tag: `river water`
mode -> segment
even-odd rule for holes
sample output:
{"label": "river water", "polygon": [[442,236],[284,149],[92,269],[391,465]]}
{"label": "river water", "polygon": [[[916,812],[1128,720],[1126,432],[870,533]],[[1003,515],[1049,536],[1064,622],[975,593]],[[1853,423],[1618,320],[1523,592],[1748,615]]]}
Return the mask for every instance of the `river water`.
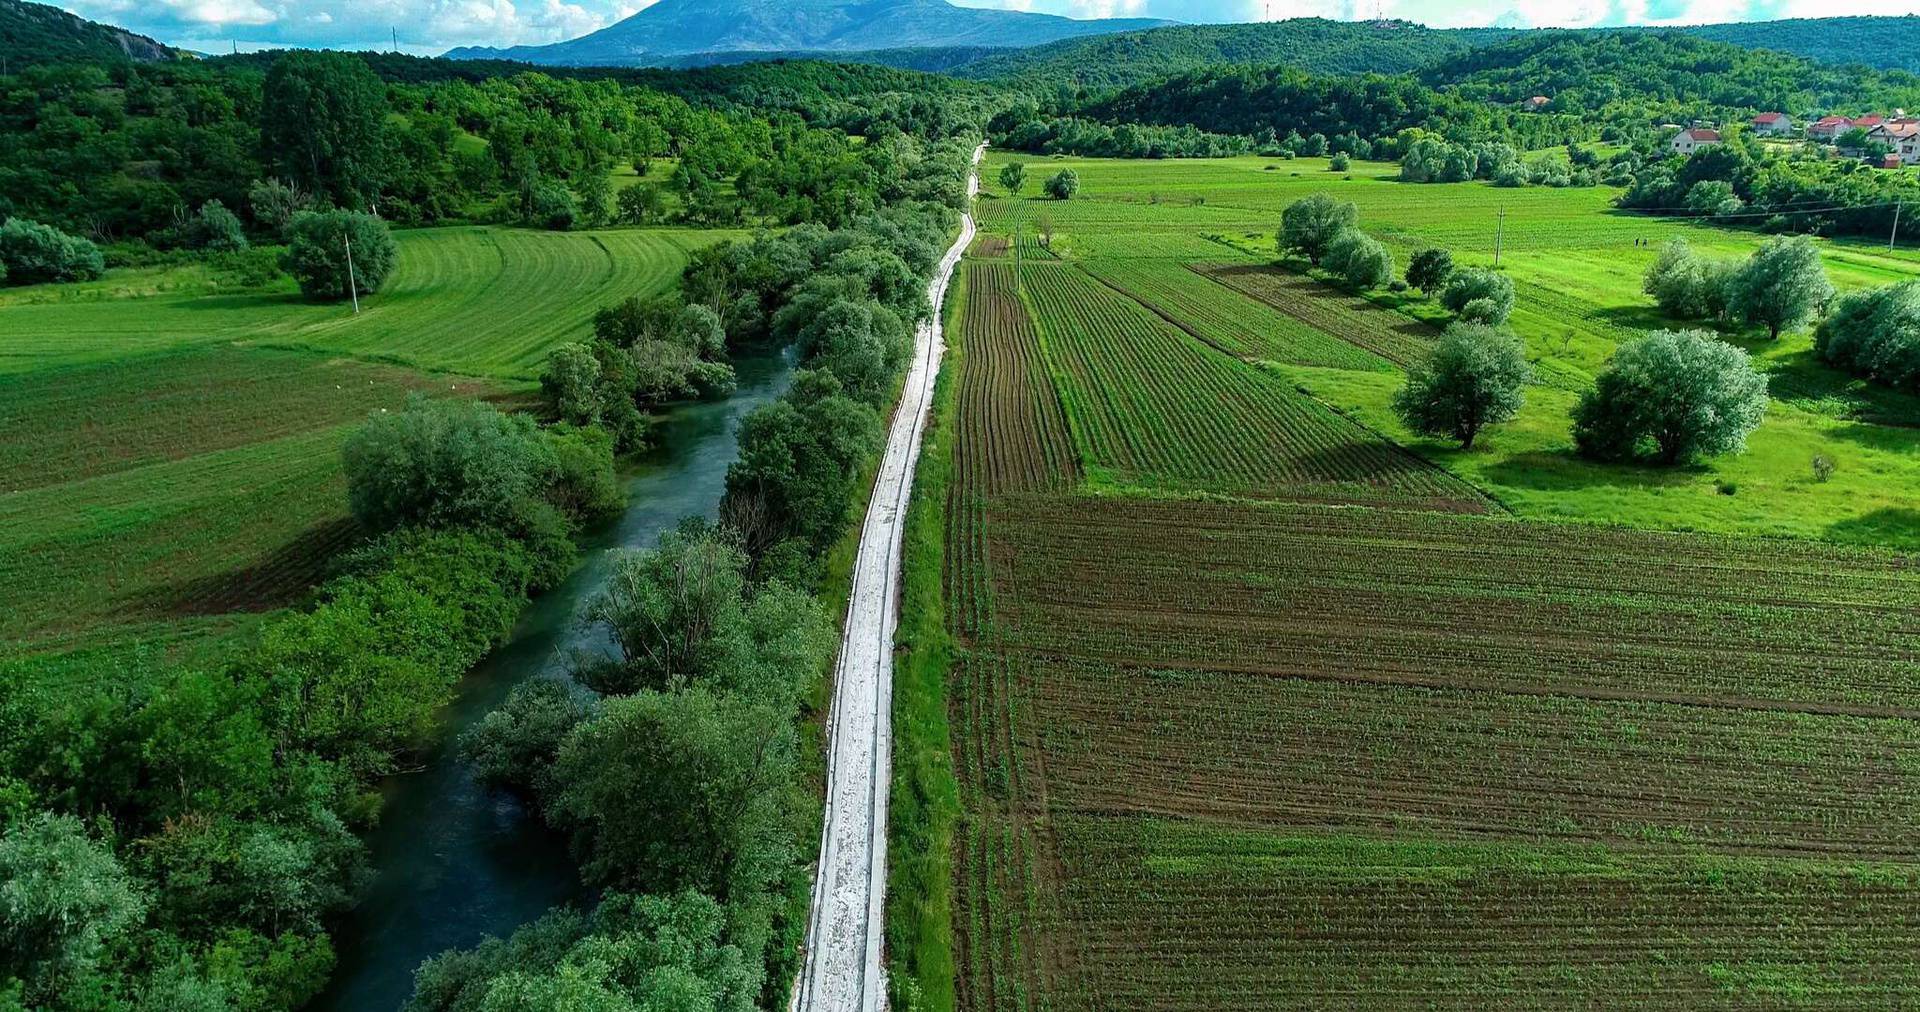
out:
{"label": "river water", "polygon": [[330,989],[309,1007],[327,1012],[388,1012],[410,997],[414,970],[422,961],[450,948],[470,947],[488,935],[504,936],[551,908],[586,896],[561,838],[547,831],[536,815],[512,798],[482,789],[452,749],[458,735],[500,704],[515,685],[533,677],[564,677],[564,652],[586,640],[574,621],[582,605],[603,587],[615,549],[648,546],[687,515],[716,515],[727,468],[737,456],[736,431],[742,416],[782,393],[791,374],[787,361],[769,356],[736,360],[739,391],[727,401],[679,407],[654,429],[655,445],[627,480],[630,503],[620,518],[588,537],[581,566],[561,585],[532,602],[509,640],[464,678],[445,716],[443,744],[428,756],[423,771],[394,777],[385,786],[381,825],[367,838],[377,876],[334,938],[340,959]]}

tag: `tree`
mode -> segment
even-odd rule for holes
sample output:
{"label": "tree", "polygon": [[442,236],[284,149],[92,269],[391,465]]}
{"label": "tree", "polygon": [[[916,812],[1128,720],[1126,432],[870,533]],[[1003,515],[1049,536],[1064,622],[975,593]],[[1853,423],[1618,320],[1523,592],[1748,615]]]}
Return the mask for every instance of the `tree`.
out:
{"label": "tree", "polygon": [[620,191],[616,199],[618,219],[623,223],[633,225],[647,225],[661,220],[666,215],[666,194],[660,186],[651,184],[641,184],[628,187]]}
{"label": "tree", "polygon": [[1054,239],[1056,227],[1055,222],[1051,215],[1042,213],[1035,217],[1034,221],[1036,232],[1044,248],[1051,249],[1051,244]]}
{"label": "tree", "polygon": [[1317,193],[1309,197],[1294,201],[1283,212],[1281,229],[1278,235],[1278,244],[1282,253],[1296,252],[1307,257],[1311,264],[1318,266],[1336,237],[1346,230],[1356,226],[1358,214],[1354,203],[1337,201],[1325,193]]}
{"label": "tree", "polygon": [[360,57],[344,53],[294,50],[276,56],[261,90],[261,144],[266,160],[297,187],[348,209],[368,208],[379,191],[379,182],[387,157],[385,119],[387,111],[385,86]]}
{"label": "tree", "polygon": [[1063,169],[1047,181],[1044,188],[1046,193],[1051,199],[1064,201],[1072,199],[1078,193],[1080,185],[1077,171],[1070,169]]}
{"label": "tree", "polygon": [[1707,316],[1708,296],[1702,260],[1693,252],[1689,243],[1684,238],[1675,238],[1666,243],[1645,276],[1642,288],[1667,315],[1680,319],[1697,319]]}
{"label": "tree", "polygon": [[644,892],[704,891],[722,899],[751,895],[767,887],[791,859],[792,835],[783,802],[791,788],[797,753],[793,721],[776,707],[696,686],[677,693],[642,692],[609,700],[601,717],[583,724],[564,743],[552,770],[558,788],[548,807],[551,821],[571,833],[584,878],[595,884]]}
{"label": "tree", "polygon": [[1012,196],[1017,196],[1024,187],[1027,178],[1024,164],[1016,161],[1005,164],[999,174],[999,180],[1002,187]]}
{"label": "tree", "polygon": [[298,214],[311,208],[312,204],[311,196],[278,179],[256,180],[249,189],[248,201],[255,221],[273,233],[275,237],[284,240],[288,237],[294,220]]}
{"label": "tree", "polygon": [[1767,378],[1754,368],[1748,354],[1700,330],[1656,332],[1621,346],[1592,389],[1583,394],[1574,411],[1573,437],[1580,453],[1600,459],[1624,460],[1636,456],[1643,441],[1650,440],[1657,448],[1657,460],[1669,465],[1701,456],[1743,452],[1747,435],[1763,421],[1767,403]]}
{"label": "tree", "polygon": [[1764,325],[1776,340],[1783,331],[1801,327],[1832,297],[1834,290],[1821,265],[1819,254],[1811,239],[1805,236],[1772,238],[1756,252],[1734,277],[1729,295],[1729,310],[1747,322]]}
{"label": "tree", "polygon": [[477,780],[486,785],[517,790],[536,797],[546,796],[552,787],[551,769],[564,742],[576,727],[595,716],[598,708],[582,693],[558,679],[536,678],[514,688],[505,702],[462,735],[459,741],[460,754],[473,766]]}
{"label": "tree", "polygon": [[371,530],[384,531],[406,524],[511,529],[557,473],[557,463],[529,417],[504,414],[485,402],[429,398],[416,392],[400,412],[378,412],[348,438],[343,450],[349,505],[356,519]]}
{"label": "tree", "polygon": [[56,1000],[61,982],[92,965],[108,942],[137,926],[148,904],[137,886],[106,847],[89,839],[81,822],[70,816],[45,813],[10,828],[0,839],[0,982],[11,976],[25,983],[30,1000]]}
{"label": "tree", "polygon": [[579,212],[572,191],[563,183],[556,179],[542,178],[534,183],[529,194],[527,223],[555,231],[567,231],[573,227]]}
{"label": "tree", "polygon": [[1344,230],[1330,245],[1324,258],[1324,267],[1340,276],[1347,285],[1357,290],[1364,290],[1385,284],[1393,276],[1393,264],[1391,255],[1385,246],[1356,229]]}
{"label": "tree", "polygon": [[1329,160],[1329,171],[1344,172],[1350,168],[1350,155],[1345,152],[1336,152]]}
{"label": "tree", "polygon": [[240,218],[215,198],[204,203],[187,230],[190,245],[216,252],[236,252],[248,249],[248,244]]}
{"label": "tree", "polygon": [[1512,280],[1503,274],[1484,268],[1466,268],[1453,274],[1442,289],[1440,299],[1443,306],[1465,318],[1470,314],[1465,313],[1470,304],[1485,303],[1476,307],[1470,322],[1498,325],[1505,322],[1511,311],[1514,301],[1514,286]]}
{"label": "tree", "polygon": [[709,649],[714,637],[740,619],[746,587],[747,556],[741,547],[709,526],[688,526],[663,534],[654,550],[622,553],[603,592],[590,602],[581,621],[606,633],[617,651],[613,664],[587,664],[578,671],[580,681],[599,692],[625,694],[644,689],[676,689],[709,672],[715,659]]}
{"label": "tree", "polygon": [[287,265],[305,295],[313,299],[340,301],[348,298],[356,291],[363,297],[377,292],[397,265],[398,247],[385,222],[372,215],[349,211],[304,212],[295,218],[287,254]]}
{"label": "tree", "polygon": [[594,424],[600,419],[600,400],[599,385],[603,366],[590,348],[583,344],[570,342],[559,346],[550,353],[540,377],[542,390],[554,415],[561,420],[580,425]]}
{"label": "tree", "polygon": [[597,228],[608,224],[614,212],[611,176],[606,166],[601,166],[584,173],[578,181],[577,187],[580,216],[585,225],[590,228]]}
{"label": "tree", "polygon": [[1417,251],[1411,259],[1406,269],[1405,278],[1408,284],[1426,293],[1430,296],[1443,288],[1454,272],[1455,268],[1451,252],[1443,248],[1429,247]]}
{"label": "tree", "polygon": [[105,272],[104,257],[92,241],[66,234],[50,226],[20,218],[7,218],[0,226],[0,277],[16,284],[94,280]]}
{"label": "tree", "polygon": [[1392,407],[1409,428],[1421,433],[1459,439],[1462,449],[1471,449],[1482,427],[1514,418],[1524,403],[1524,387],[1530,380],[1530,369],[1519,341],[1504,330],[1478,324],[1454,323],[1425,360],[1410,371],[1407,383],[1395,396]]}
{"label": "tree", "polygon": [[1920,391],[1920,282],[1910,281],[1887,287],[1843,294],[1815,332],[1815,353],[1829,363],[1898,388]]}

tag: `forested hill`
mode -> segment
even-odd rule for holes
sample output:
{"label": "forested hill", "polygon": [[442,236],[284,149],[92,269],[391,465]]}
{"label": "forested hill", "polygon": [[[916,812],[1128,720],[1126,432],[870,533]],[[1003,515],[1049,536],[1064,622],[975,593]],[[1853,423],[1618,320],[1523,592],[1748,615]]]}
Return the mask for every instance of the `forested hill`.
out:
{"label": "forested hill", "polygon": [[653,65],[678,56],[736,51],[783,52],[844,52],[922,47],[1030,46],[1068,37],[1155,27],[1170,23],[1151,19],[1079,20],[1027,12],[959,7],[942,0],[661,0],[627,19],[587,36],[558,44],[494,49],[471,47],[450,51],[451,58],[512,59],[547,65]]}
{"label": "forested hill", "polygon": [[1920,71],[1920,17],[1911,14],[1897,17],[1843,17],[1718,24],[1685,28],[1688,34],[1747,47],[1769,49],[1835,64],[1860,63],[1879,68]]}
{"label": "forested hill", "polygon": [[1517,34],[1511,29],[1433,29],[1403,21],[1343,22],[1314,17],[1256,24],[1186,25],[1061,41],[1017,51],[991,55],[961,67],[953,73],[969,78],[1032,83],[1064,83],[1091,91],[1109,90],[1202,68],[1225,65],[1288,66],[1325,74],[1374,72],[1388,74],[1408,72]]}
{"label": "forested hill", "polygon": [[180,53],[150,38],[80,18],[52,6],[15,0],[0,0],[0,54],[12,70],[30,64],[80,59],[130,59],[149,62],[176,59]]}
{"label": "forested hill", "polygon": [[1536,94],[1550,97],[1549,111],[1582,114],[1621,112],[1666,119],[1725,110],[1777,110],[1796,115],[1832,112],[1851,113],[1920,106],[1920,78],[1907,71],[1847,67],[1699,38],[1684,32],[1626,32],[1530,33],[1445,59],[1420,73],[1424,83],[1495,104],[1511,104]]}

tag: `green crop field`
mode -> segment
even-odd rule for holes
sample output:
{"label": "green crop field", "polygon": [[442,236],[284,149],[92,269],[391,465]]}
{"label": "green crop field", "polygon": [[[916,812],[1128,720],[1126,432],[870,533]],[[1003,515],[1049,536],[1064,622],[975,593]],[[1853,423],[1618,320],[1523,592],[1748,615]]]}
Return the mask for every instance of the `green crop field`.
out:
{"label": "green crop field", "polygon": [[484,227],[463,227],[399,232],[400,265],[382,293],[366,301],[358,317],[345,305],[315,305],[302,300],[287,282],[267,290],[225,290],[202,266],[114,271],[101,281],[70,286],[43,286],[0,292],[0,372],[17,372],[54,364],[118,359],[129,354],[199,344],[224,343],[310,348],[474,375],[529,380],[551,347],[586,333],[593,312],[626,296],[657,294],[675,283],[690,251],[728,237],[726,232],[678,230],[627,230],[563,233]]}
{"label": "green crop field", "polygon": [[348,433],[372,411],[399,407],[409,392],[492,397],[526,389],[550,347],[588,333],[592,312],[625,296],[655,294],[675,284],[688,252],[727,234],[677,230],[556,233],[476,227],[400,232],[400,265],[387,289],[367,300],[358,318],[346,306],[307,304],[284,282],[267,289],[235,288],[204,266],[115,270],[99,282],[0,291],[0,580],[13,589],[0,622],[0,650],[90,651],[130,640],[216,642],[248,629],[257,615],[297,601],[360,534],[348,518],[338,452]]}
{"label": "green crop field", "polygon": [[[1920,406],[1913,397],[1864,387],[1814,361],[1808,338],[1728,333],[1769,371],[1774,400],[1747,453],[1676,469],[1590,463],[1572,455],[1568,412],[1619,342],[1662,322],[1638,284],[1660,241],[1677,233],[1722,256],[1744,255],[1759,235],[1613,214],[1608,191],[1399,184],[1388,166],[1358,163],[1350,181],[1312,161],[1112,162],[1054,159],[1028,169],[1077,168],[1084,188],[1070,203],[986,198],[961,316],[946,498],[945,613],[955,649],[947,681],[951,753],[962,806],[953,854],[954,1007],[970,1010],[1905,1008],[1920,1000],[1920,708],[1914,694],[1920,627]],[[1516,329],[1536,370],[1524,412],[1467,452],[1406,432],[1388,403],[1447,315],[1419,293],[1350,294],[1274,262],[1271,237],[1285,203],[1323,188],[1350,199],[1402,263],[1419,244],[1447,243],[1464,263],[1490,264],[1493,215],[1504,206],[1502,268],[1517,281]],[[1842,289],[1920,275],[1913,253],[1823,242],[1829,273]],[[1840,462],[1826,481],[1811,473],[1815,453]],[[1048,249],[1031,234],[1043,214],[1056,230]]]}

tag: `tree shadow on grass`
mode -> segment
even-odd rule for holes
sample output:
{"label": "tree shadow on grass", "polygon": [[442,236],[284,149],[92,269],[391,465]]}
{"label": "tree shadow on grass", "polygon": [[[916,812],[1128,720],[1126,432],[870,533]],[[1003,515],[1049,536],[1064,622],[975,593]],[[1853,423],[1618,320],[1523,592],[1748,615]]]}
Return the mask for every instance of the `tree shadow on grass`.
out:
{"label": "tree shadow on grass", "polygon": [[1826,535],[1833,540],[1850,543],[1897,547],[1909,551],[1920,550],[1920,508],[1898,507],[1886,507],[1830,524],[1826,529]]}
{"label": "tree shadow on grass", "polygon": [[363,531],[352,518],[342,518],[313,525],[253,564],[224,572],[174,581],[146,589],[123,600],[118,611],[127,618],[163,619],[278,610],[298,603],[333,572],[341,555],[361,539]]}
{"label": "tree shadow on grass", "polygon": [[1511,455],[1503,461],[1480,470],[1487,479],[1499,485],[1543,491],[1574,491],[1593,488],[1674,488],[1696,483],[1707,470],[1703,465],[1662,466],[1651,462],[1621,463],[1604,463],[1586,460],[1569,451],[1536,451]]}

